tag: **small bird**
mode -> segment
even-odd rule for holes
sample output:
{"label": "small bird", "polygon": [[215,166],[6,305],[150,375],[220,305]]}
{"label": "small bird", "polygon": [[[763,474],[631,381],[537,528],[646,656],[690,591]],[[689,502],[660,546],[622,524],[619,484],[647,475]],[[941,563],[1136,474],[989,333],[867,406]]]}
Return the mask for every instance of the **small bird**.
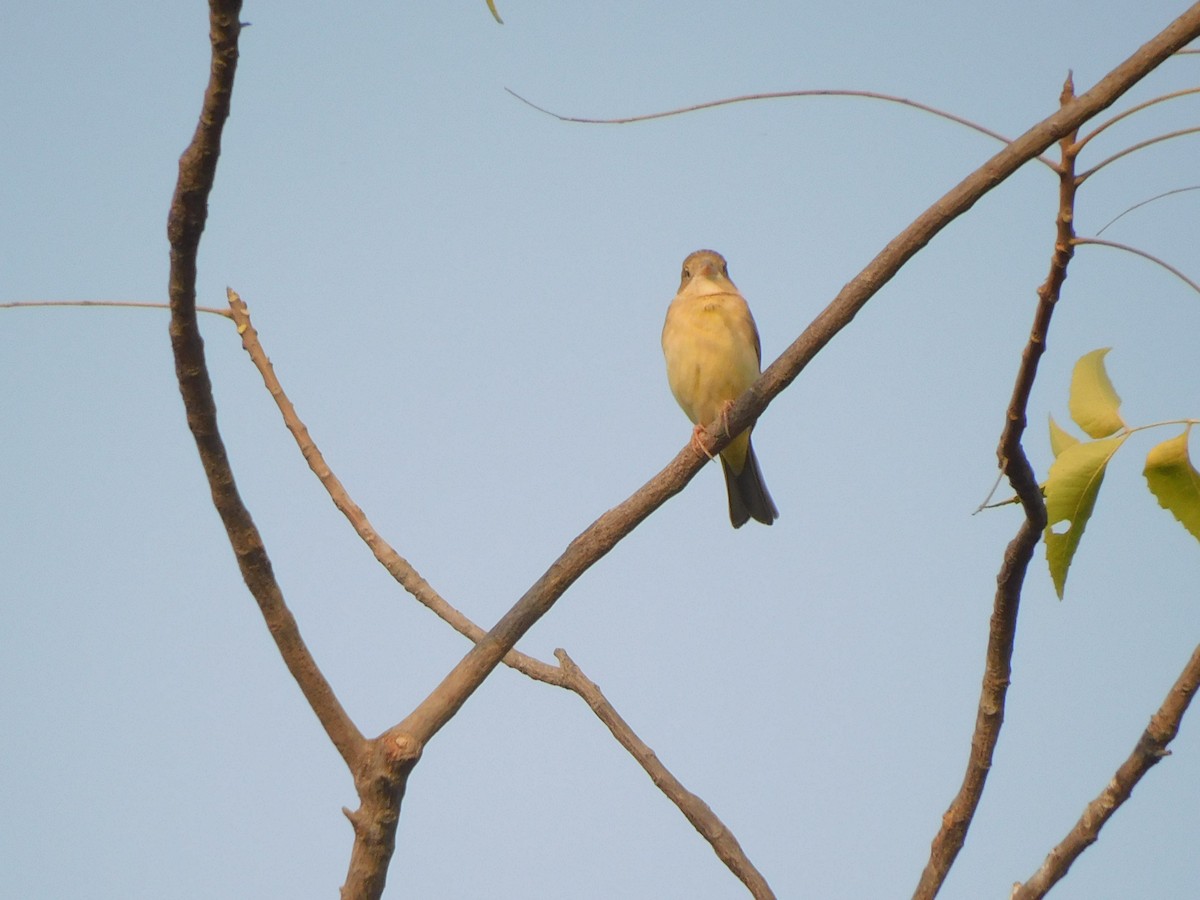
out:
{"label": "small bird", "polygon": [[[725,258],[712,250],[698,250],[684,260],[679,291],[668,308],[662,336],[669,385],[676,400],[695,425],[693,440],[698,443],[702,426],[726,415],[731,404],[760,376],[761,352],[759,335],[747,303],[729,277]],[[720,453],[728,494],[730,520],[739,529],[750,517],[769,526],[779,514],[765,486],[750,440],[752,426],[737,436]]]}

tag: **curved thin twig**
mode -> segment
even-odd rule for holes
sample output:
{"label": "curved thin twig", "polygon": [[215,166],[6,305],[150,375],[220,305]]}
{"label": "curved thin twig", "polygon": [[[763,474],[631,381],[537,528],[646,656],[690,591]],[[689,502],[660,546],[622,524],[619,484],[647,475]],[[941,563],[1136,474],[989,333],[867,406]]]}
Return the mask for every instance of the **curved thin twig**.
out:
{"label": "curved thin twig", "polygon": [[1141,111],[1159,104],[1193,94],[1200,93],[1200,87],[1194,87],[1161,95],[1135,105],[1102,123],[1077,141],[1077,148],[1080,150],[1094,138],[1110,127],[1127,118]]}
{"label": "curved thin twig", "polygon": [[1129,207],[1112,219],[1096,232],[1097,237],[1114,224],[1126,215],[1140,208],[1170,196],[1191,191],[1200,190],[1200,185],[1174,189],[1161,193],[1133,205]]}
{"label": "curved thin twig", "polygon": [[[0,303],[0,309],[11,308],[73,307],[135,308],[142,309],[153,309],[170,310],[169,304],[152,302],[126,301],[76,300],[78,301],[17,301]],[[195,311],[199,313],[214,314],[228,319],[232,318],[229,310],[224,309],[196,306]]]}
{"label": "curved thin twig", "polygon": [[1175,138],[1195,133],[1200,132],[1200,126],[1195,126],[1186,129],[1182,129],[1154,137],[1137,143],[1120,151],[1105,159],[1091,168],[1077,175],[1077,180],[1080,184],[1108,165],[1124,157],[1147,147]]}
{"label": "curved thin twig", "polygon": [[1147,252],[1126,244],[1095,238],[1081,238],[1075,237],[1072,242],[1077,246],[1082,245],[1094,245],[1108,247],[1125,251],[1143,258],[1154,263],[1174,275],[1186,284],[1193,290],[1200,294],[1200,285],[1186,276],[1183,272],[1159,258]]}
{"label": "curved thin twig", "polygon": [[[986,127],[960,116],[923,103],[892,95],[869,91],[833,89],[819,89],[757,93],[705,102],[670,110],[628,117],[606,119],[565,116],[538,105],[507,87],[507,92],[521,102],[538,111],[564,122],[580,124],[627,124],[665,118],[732,104],[762,100],[809,97],[846,97],[878,100],[897,104],[923,111],[969,128],[1005,144],[1011,143],[1010,139]],[[1054,170],[1056,165],[1050,160],[1039,155],[1033,158]]]}
{"label": "curved thin twig", "polygon": [[1200,646],[1198,646],[1138,741],[1134,749],[1099,795],[1089,803],[1075,825],[1062,841],[1053,848],[1035,874],[1026,883],[1015,885],[1010,900],[1039,900],[1066,874],[1073,863],[1087,848],[1098,840],[1100,831],[1116,811],[1131,795],[1133,789],[1151,768],[1171,753],[1167,748],[1178,732],[1181,721],[1200,685]]}

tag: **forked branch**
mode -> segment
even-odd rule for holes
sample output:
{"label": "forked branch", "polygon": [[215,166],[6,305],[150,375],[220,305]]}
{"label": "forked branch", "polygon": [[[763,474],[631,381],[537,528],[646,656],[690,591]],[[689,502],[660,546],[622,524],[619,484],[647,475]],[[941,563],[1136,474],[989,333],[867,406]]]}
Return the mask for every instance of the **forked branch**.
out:
{"label": "forked branch", "polygon": [[[633,496],[598,519],[566,548],[562,555],[407,718],[375,740],[364,743],[306,649],[275,580],[262,541],[239,497],[220,436],[195,310],[196,257],[219,153],[221,131],[228,114],[237,54],[239,0],[210,0],[212,70],[196,135],[183,157],[168,227],[171,250],[171,335],[181,393],[214,499],[248,586],[257,600],[288,667],[355,776],[363,806],[350,815],[357,835],[343,898],[377,898],[382,892],[407,778],[427,743],[450,719],[522,637],[577,578],[660,505],[685,486],[708,458],[690,446]],[[1019,137],[945,195],[891,242],[832,302],[708,433],[707,450],[713,453],[746,428],[905,263],[946,226],[1025,163],[1099,113],[1173,53],[1200,35],[1200,7],[1198,3],[1091,89]],[[1022,476],[1018,458],[1010,457],[1006,464],[1016,487]],[[1026,564],[1009,551],[1018,569]]]}
{"label": "forked branch", "polygon": [[[714,849],[715,853],[759,900],[775,897],[731,832],[702,799],[689,791],[669,772],[564,651],[555,651],[561,665],[552,665],[512,649],[501,661],[536,681],[560,687],[579,695]],[[374,529],[364,511],[351,497],[327,463],[279,381],[250,318],[248,308],[237,293],[227,289],[230,316],[235,322],[245,350],[258,370],[305,459],[334,502],[385,569],[420,602],[474,643],[485,635],[484,630],[446,600]]]}

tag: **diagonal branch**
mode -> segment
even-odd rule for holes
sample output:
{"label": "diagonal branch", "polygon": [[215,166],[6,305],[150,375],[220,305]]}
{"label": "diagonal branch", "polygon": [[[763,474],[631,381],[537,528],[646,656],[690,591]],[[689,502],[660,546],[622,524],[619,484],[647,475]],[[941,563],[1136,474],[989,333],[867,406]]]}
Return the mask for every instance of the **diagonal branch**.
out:
{"label": "diagonal branch", "polygon": [[[600,518],[568,546],[548,570],[404,721],[365,745],[308,653],[274,579],[262,541],[238,495],[216,424],[215,408],[195,316],[196,257],[219,152],[221,130],[228,115],[237,51],[239,0],[209,0],[213,50],[212,73],[196,135],[183,157],[168,225],[171,248],[171,334],[181,392],[214,499],[242,571],[293,674],[339,751],[352,767],[362,805],[350,814],[356,837],[343,897],[377,897],[382,893],[407,779],[429,739],[442,728],[518,641],[576,579],[660,505],[686,485],[708,458],[690,446],[633,496]],[[707,451],[717,451],[756,419],[770,403],[898,270],[942,229],[1028,161],[1105,108],[1177,50],[1200,34],[1200,4],[1195,5],[1087,92],[1019,137],[938,201],[890,243],[836,298],[707,434]]]}
{"label": "diagonal branch", "polygon": [[167,231],[170,244],[170,333],[178,380],[187,416],[211,490],[213,502],[224,525],[244,579],[256,601],[285,662],[338,751],[353,769],[365,751],[365,741],[338,701],[304,643],[274,575],[260,535],[240,497],[217,425],[216,410],[195,311],[196,256],[207,217],[207,201],[214,182],[223,126],[228,116],[238,53],[240,0],[210,0],[211,71],[197,128],[192,141],[180,159],[178,179],[169,214]]}
{"label": "diagonal branch", "polygon": [[562,649],[555,651],[570,688],[579,694],[610,730],[619,743],[630,752],[659,788],[677,805],[692,824],[713,847],[717,854],[748,888],[755,900],[774,900],[775,895],[761,875],[750,863],[734,836],[701,798],[688,791],[661,763],[651,748],[637,736],[611,705],[595,683],[591,682]]}
{"label": "diagonal branch", "polygon": [[1123,803],[1128,800],[1135,786],[1148,771],[1169,753],[1168,746],[1177,734],[1181,721],[1200,685],[1200,646],[1198,646],[1138,741],[1132,752],[1100,794],[1088,804],[1077,823],[1063,840],[1052,850],[1036,873],[1026,883],[1015,885],[1010,900],[1039,900],[1066,874],[1072,864],[1087,848],[1098,840],[1100,830]]}
{"label": "diagonal branch", "polygon": [[[1107,107],[1173,53],[1200,34],[1200,2],[1187,11],[1084,94],[1075,99],[1013,141],[936,202],[881,251],[863,271],[850,282],[802,334],[732,406],[723,420],[708,429],[706,450],[714,453],[753,422],[777,396],[900,268],[946,226],[1024,164]],[[680,491],[708,459],[704,453],[689,446],[640,490],[601,517],[574,540],[534,585],[404,721],[387,732],[387,736],[409,738],[422,746],[444,726],[520,638],[541,618],[576,579],[667,499]]]}
{"label": "diagonal branch", "polygon": [[[537,681],[564,688],[580,696],[700,833],[728,868],[745,884],[755,898],[774,898],[766,881],[750,861],[731,832],[700,797],[686,790],[654,755],[564,651],[555,651],[561,665],[551,665],[513,649],[501,661]],[[381,564],[416,599],[474,643],[481,639],[486,632],[446,600],[379,534],[327,464],[283,388],[251,322],[247,306],[236,292],[227,288],[229,307],[227,314],[235,322],[243,344],[308,463],[332,499]]]}
{"label": "diagonal branch", "polygon": [[[280,411],[285,425],[293,436],[307,463],[329,495],[335,506],[345,517],[385,570],[419,602],[473,643],[483,638],[485,631],[440,595],[420,574],[374,527],[362,509],[350,496],[325,459],[280,383],[251,321],[247,305],[235,291],[227,289],[229,308],[226,312],[233,320],[242,339],[242,345],[262,377],[265,385]],[[561,669],[513,649],[504,657],[503,662],[532,679],[561,687],[566,687]]]}

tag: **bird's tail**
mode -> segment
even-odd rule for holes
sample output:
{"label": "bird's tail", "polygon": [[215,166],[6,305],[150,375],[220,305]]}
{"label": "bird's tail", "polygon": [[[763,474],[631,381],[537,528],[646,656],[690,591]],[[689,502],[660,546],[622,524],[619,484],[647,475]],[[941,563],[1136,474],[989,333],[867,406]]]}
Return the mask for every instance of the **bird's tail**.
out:
{"label": "bird's tail", "polygon": [[735,472],[725,458],[721,459],[726,482],[731,522],[735,528],[739,528],[751,518],[768,526],[778,517],[778,511],[765,486],[757,460],[752,447],[748,441],[746,456],[741,472]]}

